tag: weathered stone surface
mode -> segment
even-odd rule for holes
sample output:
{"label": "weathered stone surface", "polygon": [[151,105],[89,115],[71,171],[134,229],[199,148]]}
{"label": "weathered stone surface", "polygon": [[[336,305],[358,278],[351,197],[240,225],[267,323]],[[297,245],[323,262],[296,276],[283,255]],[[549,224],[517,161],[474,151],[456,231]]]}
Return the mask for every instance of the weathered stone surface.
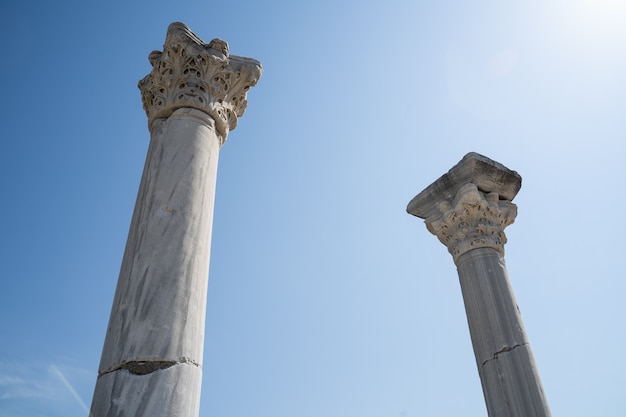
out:
{"label": "weathered stone surface", "polygon": [[167,118],[178,108],[194,108],[209,114],[215,121],[216,129],[223,143],[226,139],[228,132],[236,127],[238,118],[243,115],[247,105],[247,91],[258,82],[262,72],[261,63],[255,59],[229,55],[227,43],[219,39],[214,39],[207,44],[202,41],[183,24],[176,21],[169,26],[163,51],[154,51],[148,56],[153,69],[138,85],[141,91],[144,108],[147,114],[150,130],[156,120]]}
{"label": "weathered stone surface", "polygon": [[473,346],[477,364],[479,367],[496,357],[498,352],[503,352],[518,346],[525,345],[529,343],[518,307],[512,290],[503,258],[490,248],[480,248],[466,253],[456,262]]}
{"label": "weathered stone surface", "polygon": [[428,230],[439,238],[442,243],[447,246],[455,261],[463,254],[473,249],[488,247],[495,249],[503,256],[504,252],[504,245],[507,239],[503,229],[513,223],[517,213],[517,207],[509,201],[499,199],[497,192],[484,193],[480,191],[474,183],[468,183],[460,187],[452,200],[441,200],[437,206],[439,213],[434,213],[425,220]]}
{"label": "weathered stone surface", "polygon": [[489,416],[527,417],[538,416],[550,416],[547,399],[543,389],[531,350],[530,345],[521,345],[499,354],[492,360],[484,364],[479,370]]}
{"label": "weathered stone surface", "polygon": [[511,202],[521,187],[521,176],[498,163],[478,154],[469,153],[461,162],[415,197],[406,208],[409,213],[424,219],[428,230],[439,238],[452,255],[458,271],[473,347],[489,416],[494,417],[549,417],[550,412],[506,269],[503,256],[506,239],[504,228],[513,223],[518,208]]}
{"label": "weathered stone surface", "polygon": [[106,392],[108,396],[94,396],[91,408],[90,417],[105,417],[166,416],[197,416],[199,412],[202,372],[199,367],[191,364],[178,364],[165,369],[142,375],[136,375],[126,370],[110,373],[100,376],[98,383],[101,392]]}
{"label": "weathered stone surface", "polygon": [[256,83],[261,74],[259,61],[229,55],[226,43],[217,39],[205,44],[181,23],[174,23],[169,28],[163,52],[154,52],[150,55],[153,71],[139,83],[151,133],[150,144],[130,229],[103,349],[91,410],[92,417],[148,416],[153,417],[193,417],[198,415],[199,405],[211,234],[219,150],[245,109],[247,90]]}
{"label": "weathered stone surface", "polygon": [[551,415],[523,322],[512,290],[503,258],[492,248],[479,248],[467,252],[457,260],[457,268],[463,296],[471,338],[489,417],[547,417]]}
{"label": "weathered stone surface", "polygon": [[194,109],[179,109],[156,129],[154,129],[125,252],[106,337],[99,372],[105,373],[129,360],[188,360],[201,365],[202,357],[211,232],[219,147],[219,141],[213,127],[213,120],[206,114]]}
{"label": "weathered stone surface", "polygon": [[207,114],[195,109],[178,109],[167,119],[154,128],[123,260],[102,354],[92,408],[92,416],[197,416],[197,399],[188,396],[200,395],[199,376],[187,381],[189,372],[176,369],[193,369],[193,373],[201,373],[211,233],[218,157],[220,142],[212,120]]}
{"label": "weathered stone surface", "polygon": [[463,159],[446,173],[430,185],[410,201],[407,207],[407,213],[424,219],[439,214],[438,204],[445,200],[450,201],[454,199],[460,188],[470,183],[475,184],[480,192],[487,193],[495,193],[499,199],[512,201],[521,187],[521,177],[518,173],[507,168],[501,164],[477,153],[472,152],[465,155]]}

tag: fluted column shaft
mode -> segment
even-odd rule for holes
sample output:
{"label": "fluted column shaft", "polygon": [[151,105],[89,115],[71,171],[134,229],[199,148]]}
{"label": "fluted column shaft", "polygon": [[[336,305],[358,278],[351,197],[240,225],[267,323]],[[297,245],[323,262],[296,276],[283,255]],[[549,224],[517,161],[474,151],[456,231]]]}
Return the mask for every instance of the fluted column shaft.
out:
{"label": "fluted column shaft", "polygon": [[473,348],[489,417],[547,417],[551,415],[525,329],[509,279],[504,260],[505,228],[513,222],[517,213],[517,208],[511,201],[521,186],[521,177],[500,164],[481,155],[470,153],[456,166],[412,200],[407,209],[409,213],[425,219],[426,227],[446,246],[453,257],[459,276]]}
{"label": "fluted column shaft", "polygon": [[133,416],[168,417],[196,417],[199,412],[206,303],[211,235],[219,150],[245,108],[245,93],[260,77],[260,63],[246,58],[229,57],[226,42],[215,40],[206,45],[180,23],[170,25],[163,52],[154,52],[149,56],[154,70],[139,83],[148,116],[151,138],[106,334],[91,410],[93,417]]}
{"label": "fluted column shaft", "polygon": [[491,248],[476,248],[460,256],[456,263],[462,291],[474,352],[489,416],[549,416],[550,412],[522,319],[510,283],[504,260],[497,251]]}

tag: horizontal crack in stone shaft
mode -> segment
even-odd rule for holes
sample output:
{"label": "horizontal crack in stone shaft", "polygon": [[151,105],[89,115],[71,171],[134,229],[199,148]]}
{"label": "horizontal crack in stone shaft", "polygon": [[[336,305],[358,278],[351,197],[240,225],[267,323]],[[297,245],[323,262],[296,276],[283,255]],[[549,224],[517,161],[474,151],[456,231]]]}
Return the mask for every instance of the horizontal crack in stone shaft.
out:
{"label": "horizontal crack in stone shaft", "polygon": [[492,358],[486,360],[480,365],[483,366],[489,362],[497,359],[499,354],[503,353],[507,353],[513,350],[518,347],[527,345],[527,343],[523,343],[525,344],[517,344],[511,347],[507,346],[504,347],[498,351],[494,353]]}
{"label": "horizontal crack in stone shaft", "polygon": [[156,371],[166,369],[178,364],[185,364],[183,363],[194,365],[199,367],[200,365],[189,359],[183,359],[181,360],[134,360],[125,362],[111,369],[99,373],[100,376],[120,370],[126,370],[135,375],[146,375]]}

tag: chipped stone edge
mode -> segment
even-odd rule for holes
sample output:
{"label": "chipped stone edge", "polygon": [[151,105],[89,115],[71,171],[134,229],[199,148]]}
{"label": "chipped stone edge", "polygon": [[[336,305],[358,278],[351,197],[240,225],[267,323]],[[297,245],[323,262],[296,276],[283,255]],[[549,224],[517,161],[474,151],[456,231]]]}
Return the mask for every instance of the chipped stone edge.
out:
{"label": "chipped stone edge", "polygon": [[201,368],[201,365],[197,362],[189,358],[181,358],[176,360],[154,359],[135,359],[123,362],[106,370],[98,372],[98,378],[111,373],[122,370],[125,370],[135,375],[146,375],[156,371],[166,369],[176,365],[186,364]]}

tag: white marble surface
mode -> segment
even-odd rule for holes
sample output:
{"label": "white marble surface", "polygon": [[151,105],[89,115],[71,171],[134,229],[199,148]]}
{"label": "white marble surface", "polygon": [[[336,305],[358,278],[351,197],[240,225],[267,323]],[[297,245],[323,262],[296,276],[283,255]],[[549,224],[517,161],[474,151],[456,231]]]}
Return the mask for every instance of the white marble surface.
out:
{"label": "white marble surface", "polygon": [[134,375],[126,370],[109,373],[100,377],[98,381],[99,391],[108,395],[95,396],[91,408],[90,417],[110,417],[163,416],[176,417],[189,416],[197,416],[199,412],[201,379],[202,373],[199,367],[189,364],[182,364],[145,375]]}
{"label": "white marble surface", "polygon": [[[150,374],[125,378],[114,376],[130,374],[124,367],[130,362],[174,362],[166,371],[168,375],[176,369],[193,367],[201,372],[203,349],[211,231],[220,140],[214,129],[213,119],[201,111],[193,109],[180,109],[154,129],[130,230],[103,350],[94,397],[94,404],[107,403],[106,398],[118,399],[120,414],[113,414],[113,407],[104,413],[95,405],[94,416],[191,416],[198,415],[174,412],[181,407],[174,400],[154,407],[150,401],[160,401],[164,391],[184,389],[199,392],[200,386],[190,389],[188,381],[173,382],[168,379],[163,385]],[[159,410],[159,413],[137,414],[129,411],[138,407]],[[128,381],[133,381],[132,386],[146,389],[120,387]],[[172,392],[172,398],[187,394]],[[121,404],[126,404],[128,410],[124,411]],[[152,394],[153,389],[161,394]],[[198,384],[200,379],[193,377]]]}
{"label": "white marble surface", "polygon": [[262,71],[260,63],[253,59],[229,55],[227,43],[219,39],[204,43],[183,24],[176,21],[169,26],[163,51],[154,51],[148,56],[153,70],[138,83],[147,116],[151,139],[116,290],[99,369],[92,407],[92,416],[195,417],[198,413],[203,350],[210,249],[219,149],[246,109],[248,89],[257,83]]}
{"label": "white marble surface", "polygon": [[109,371],[125,361],[146,359],[177,360],[186,358],[201,365],[212,222],[219,149],[219,141],[212,127],[212,119],[201,111],[190,109],[179,109],[153,133],[150,147],[125,252],[100,366],[100,373]]}
{"label": "white marble surface", "polygon": [[424,219],[427,227],[449,250],[457,267],[473,348],[489,417],[547,417],[551,415],[548,404],[504,262],[504,246],[507,240],[504,229],[514,222],[518,208],[511,202],[521,187],[521,178],[518,173],[493,160],[475,153],[469,153],[460,162],[411,200],[407,208],[408,213]]}
{"label": "white marble surface", "polygon": [[547,417],[551,414],[524,325],[508,276],[504,260],[494,248],[481,248],[469,251],[458,259],[457,266],[474,352],[488,411],[490,417]]}

